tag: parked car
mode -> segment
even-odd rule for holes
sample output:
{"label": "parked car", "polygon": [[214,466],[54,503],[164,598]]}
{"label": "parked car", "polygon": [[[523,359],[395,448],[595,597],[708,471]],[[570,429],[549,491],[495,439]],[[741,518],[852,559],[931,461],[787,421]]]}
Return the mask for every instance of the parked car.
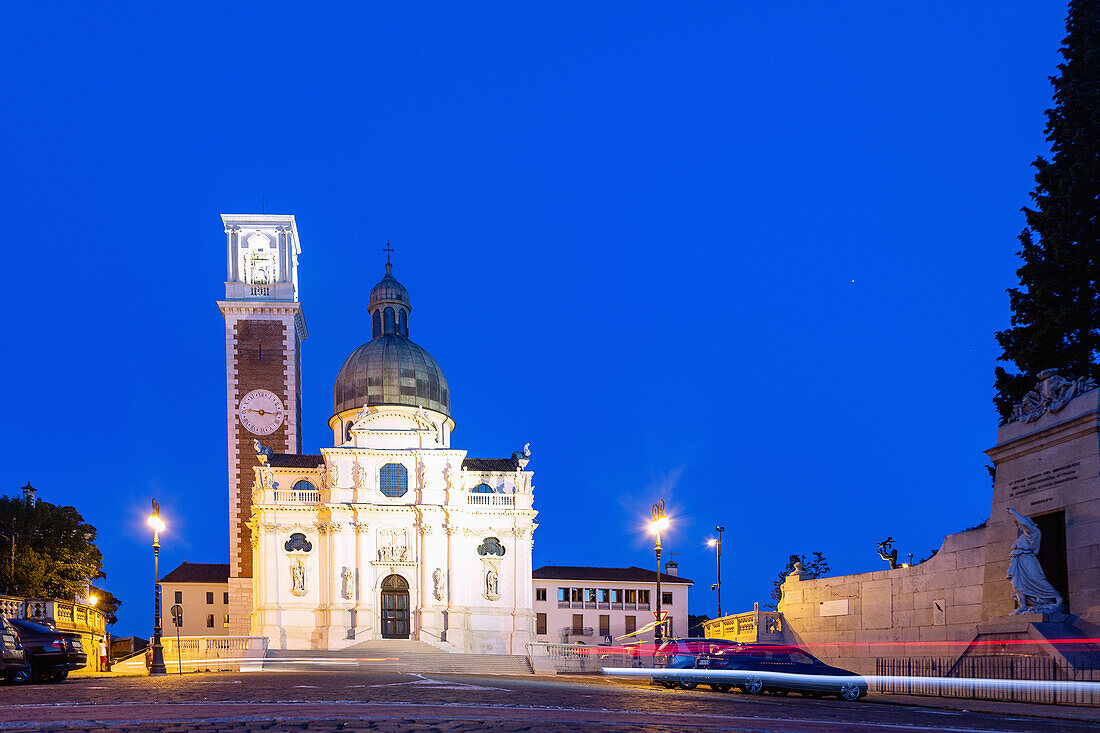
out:
{"label": "parked car", "polygon": [[16,630],[4,617],[0,616],[0,680],[5,684],[13,682],[18,671],[23,670],[25,655]]}
{"label": "parked car", "polygon": [[[693,669],[697,667],[697,661],[701,658],[709,658],[725,650],[733,650],[742,648],[742,644],[722,639],[696,638],[680,638],[666,641],[659,646],[654,656],[654,669]],[[693,689],[700,683],[691,679],[669,680],[658,680],[659,684],[669,688]],[[720,681],[710,685],[717,690],[724,685]],[[725,685],[723,691],[728,691],[732,685]]]}
{"label": "parked car", "polygon": [[26,621],[21,619],[9,619],[9,623],[18,633],[25,655],[23,667],[16,673],[15,682],[55,682],[63,680],[67,677],[70,670],[81,669],[86,665],[87,657],[79,634],[59,630],[47,623]]}
{"label": "parked car", "polygon": [[[850,671],[828,665],[807,652],[795,646],[747,645],[739,648],[724,649],[712,655],[702,655],[697,658],[695,669],[700,671],[699,676],[690,678],[695,684],[706,683],[716,690],[727,691],[735,684],[742,692],[752,694],[766,692],[783,695],[795,691],[809,697],[820,697],[827,694],[835,695],[845,700],[857,700],[867,694],[867,683],[862,677]],[[707,674],[714,671],[731,672],[736,674]]]}

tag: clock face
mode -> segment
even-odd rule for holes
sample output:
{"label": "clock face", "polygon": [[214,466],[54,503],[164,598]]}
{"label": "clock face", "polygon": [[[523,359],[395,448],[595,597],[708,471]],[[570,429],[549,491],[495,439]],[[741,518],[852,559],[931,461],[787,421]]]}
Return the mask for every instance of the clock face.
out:
{"label": "clock face", "polygon": [[260,389],[249,392],[241,399],[238,412],[241,423],[251,432],[258,435],[269,435],[279,428],[283,421],[284,415],[284,407],[278,396],[269,390]]}

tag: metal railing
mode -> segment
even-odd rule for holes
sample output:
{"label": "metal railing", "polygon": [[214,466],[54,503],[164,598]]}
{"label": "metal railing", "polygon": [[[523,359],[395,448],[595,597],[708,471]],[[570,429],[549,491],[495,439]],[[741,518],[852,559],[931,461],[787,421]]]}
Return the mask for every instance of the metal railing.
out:
{"label": "metal railing", "polygon": [[1064,704],[1100,705],[1100,666],[1095,659],[1079,659],[1075,667],[1061,666],[1056,658],[1016,655],[991,655],[966,657],[876,658],[876,685],[881,693],[932,696],[959,697],[1001,701]]}
{"label": "metal railing", "polygon": [[540,661],[546,661],[553,666],[555,672],[562,674],[598,674],[603,667],[624,667],[651,666],[652,656],[638,656],[619,647],[605,647],[589,645],[568,644],[535,643],[527,645],[527,654],[533,668],[538,668]]}
{"label": "metal railing", "polygon": [[745,613],[725,616],[705,622],[703,627],[705,637],[748,643],[758,642],[779,643],[783,642],[783,619],[781,613],[765,611],[753,611]]}

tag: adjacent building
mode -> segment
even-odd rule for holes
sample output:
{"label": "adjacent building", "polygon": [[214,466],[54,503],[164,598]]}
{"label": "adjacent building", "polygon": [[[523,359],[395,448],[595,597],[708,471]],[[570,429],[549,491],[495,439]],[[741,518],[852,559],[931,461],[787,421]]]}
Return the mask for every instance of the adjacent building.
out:
{"label": "adjacent building", "polygon": [[176,615],[172,613],[172,608],[179,605],[181,622],[178,627],[178,636],[220,636],[229,635],[233,620],[230,611],[229,564],[209,563],[190,563],[185,561],[161,579],[162,604],[161,611],[161,626],[165,635],[177,635]]}
{"label": "adjacent building", "polygon": [[[616,568],[612,567],[544,566],[533,571],[535,626],[536,639],[540,642],[597,644],[611,640],[652,640],[653,632],[633,634],[654,623],[657,604],[657,572],[636,567]],[[670,563],[661,575],[662,613],[667,619],[666,637],[688,636],[688,593],[694,581],[676,575],[675,564]]]}

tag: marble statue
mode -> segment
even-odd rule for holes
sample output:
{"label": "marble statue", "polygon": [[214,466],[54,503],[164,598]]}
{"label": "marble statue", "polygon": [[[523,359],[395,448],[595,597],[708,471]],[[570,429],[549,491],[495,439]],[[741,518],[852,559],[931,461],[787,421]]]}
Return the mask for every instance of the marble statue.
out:
{"label": "marble statue", "polygon": [[274,452],[272,447],[263,446],[258,439],[253,439],[253,447],[257,457],[258,462],[262,465],[267,465],[268,461]]}
{"label": "marble statue", "polygon": [[433,594],[436,600],[443,600],[445,592],[444,575],[441,568],[436,568],[433,572],[432,576],[433,582]]}
{"label": "marble statue", "polygon": [[305,593],[305,569],[302,562],[299,560],[291,564],[291,592],[300,595]]}
{"label": "marble statue", "polygon": [[1037,558],[1041,537],[1040,529],[1031,519],[1018,513],[1014,507],[1010,507],[1006,510],[1013,515],[1019,531],[1018,537],[1012,546],[1008,571],[1006,576],[1013,586],[1015,599],[1018,605],[1014,615],[1029,613],[1061,613],[1063,600],[1046,578]]}
{"label": "marble statue", "polygon": [[353,574],[350,568],[345,566],[342,571],[342,594],[345,599],[352,599],[354,594]]}
{"label": "marble statue", "polygon": [[499,585],[498,574],[494,569],[490,569],[486,574],[485,579],[485,594],[487,598],[494,599],[499,597]]}

